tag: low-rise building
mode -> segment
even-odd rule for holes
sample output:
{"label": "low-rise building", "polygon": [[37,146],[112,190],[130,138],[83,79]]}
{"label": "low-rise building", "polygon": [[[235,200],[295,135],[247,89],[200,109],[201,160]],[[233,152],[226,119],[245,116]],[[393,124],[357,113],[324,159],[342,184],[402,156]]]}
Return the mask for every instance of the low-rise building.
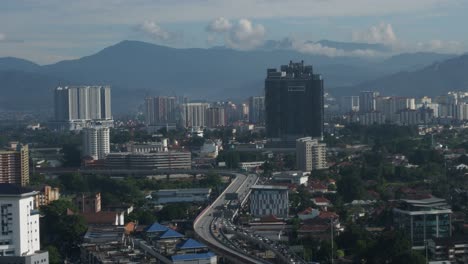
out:
{"label": "low-rise building", "polygon": [[273,181],[279,183],[289,183],[299,185],[303,185],[307,186],[309,175],[310,177],[310,172],[294,171],[286,171],[282,172],[277,172],[273,173],[272,178]]}
{"label": "low-rise building", "polygon": [[168,151],[166,152],[142,153],[131,153],[127,152],[115,153],[110,153],[106,156],[105,165],[107,168],[114,169],[191,169],[191,153],[186,151]]}
{"label": "low-rise building", "polygon": [[251,187],[250,204],[250,209],[251,215],[258,218],[266,216],[273,215],[280,218],[287,218],[288,216],[289,209],[288,188],[283,186],[259,185],[255,185]]}
{"label": "low-rise building", "polygon": [[50,204],[51,202],[59,199],[60,197],[60,189],[57,187],[53,187],[46,185],[38,189],[38,193],[35,198],[35,203],[37,208]]}
{"label": "low-rise building", "polygon": [[203,203],[208,201],[211,193],[211,188],[191,188],[189,189],[163,189],[153,192],[151,196],[155,198],[155,203],[158,204],[177,203],[181,202],[196,203]]}
{"label": "low-rise building", "polygon": [[414,200],[404,199],[400,200],[399,206],[393,209],[394,224],[396,228],[401,230],[407,234],[411,242],[414,249],[423,249],[428,239],[437,238],[451,237],[452,228],[451,219],[452,211],[444,199],[433,197],[424,199]]}
{"label": "low-rise building", "polygon": [[451,263],[468,263],[468,235],[458,235],[458,236],[439,238],[433,238],[429,239],[427,244],[428,248],[431,253],[431,260],[440,261],[447,261]]}

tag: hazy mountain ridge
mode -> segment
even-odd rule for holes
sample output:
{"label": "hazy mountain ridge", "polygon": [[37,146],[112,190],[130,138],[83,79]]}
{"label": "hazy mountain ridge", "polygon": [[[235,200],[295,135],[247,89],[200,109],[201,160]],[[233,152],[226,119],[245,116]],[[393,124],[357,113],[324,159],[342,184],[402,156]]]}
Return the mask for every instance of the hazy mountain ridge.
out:
{"label": "hazy mountain ridge", "polygon": [[468,90],[468,53],[464,55],[437,62],[418,70],[400,72],[374,80],[365,82],[361,84],[353,86],[334,89],[335,94],[344,95],[358,94],[360,90],[374,90],[379,91],[386,95],[395,95],[414,96],[418,97],[426,95],[431,96],[435,96],[443,94],[449,91]]}
{"label": "hazy mountain ridge", "polygon": [[[312,64],[316,73],[322,74],[327,89],[338,87],[351,87],[368,80],[372,80],[396,72],[395,67],[399,70],[412,69],[421,63],[422,59],[417,61],[411,58],[414,54],[407,54],[388,63],[391,67],[382,62],[355,57],[329,57],[321,55],[304,54],[291,50],[264,50],[242,51],[216,48],[206,49],[178,49],[137,41],[122,41],[95,54],[74,60],[62,61],[54,64],[42,66],[24,60],[12,58],[0,58],[0,85],[3,95],[0,100],[6,102],[13,102],[34,94],[36,98],[27,104],[8,104],[12,107],[52,107],[52,90],[59,84],[110,84],[113,88],[113,105],[116,112],[125,111],[142,102],[145,95],[185,95],[195,99],[244,99],[251,95],[262,94],[266,69],[279,66],[293,60],[297,61],[304,60],[306,64]],[[431,62],[449,55],[416,55],[422,57],[436,56],[427,60]]]}

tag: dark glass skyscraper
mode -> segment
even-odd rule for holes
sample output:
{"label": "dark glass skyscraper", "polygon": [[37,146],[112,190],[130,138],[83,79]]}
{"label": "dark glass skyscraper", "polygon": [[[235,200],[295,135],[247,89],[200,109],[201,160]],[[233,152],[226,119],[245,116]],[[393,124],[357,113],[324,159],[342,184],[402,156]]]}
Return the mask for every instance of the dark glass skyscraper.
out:
{"label": "dark glass skyscraper", "polygon": [[321,75],[313,74],[313,70],[312,66],[304,66],[304,62],[294,63],[292,61],[287,65],[282,65],[280,71],[276,69],[268,69],[265,84],[266,133],[269,138],[279,138],[283,140],[294,140],[297,138],[306,136],[317,137],[322,137],[323,133],[324,103],[324,98],[323,80]]}

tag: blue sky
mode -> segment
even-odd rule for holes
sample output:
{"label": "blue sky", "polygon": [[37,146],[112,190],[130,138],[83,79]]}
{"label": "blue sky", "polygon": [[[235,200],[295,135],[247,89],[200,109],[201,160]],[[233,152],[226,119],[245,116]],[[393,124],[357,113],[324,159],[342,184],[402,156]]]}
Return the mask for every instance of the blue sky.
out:
{"label": "blue sky", "polygon": [[1,0],[0,5],[0,57],[7,56],[21,57],[42,64],[52,63],[60,60],[77,58],[91,54],[126,39],[139,40],[176,47],[208,47],[216,45],[223,45],[236,49],[247,50],[261,46],[264,40],[288,38],[292,40],[294,49],[304,52],[325,54],[331,56],[376,56],[381,55],[367,50],[349,53],[313,44],[306,44],[306,40],[318,41],[324,39],[384,44],[390,47],[394,53],[421,51],[430,51],[450,53],[463,53],[468,51],[468,35],[467,24],[468,0],[251,0],[99,0],[39,0]]}

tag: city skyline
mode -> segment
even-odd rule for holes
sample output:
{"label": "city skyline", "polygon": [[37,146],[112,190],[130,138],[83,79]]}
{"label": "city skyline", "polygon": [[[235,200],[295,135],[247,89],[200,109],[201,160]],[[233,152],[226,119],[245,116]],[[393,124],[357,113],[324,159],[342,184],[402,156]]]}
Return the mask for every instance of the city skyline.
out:
{"label": "city skyline", "polygon": [[381,52],[362,50],[351,52],[321,44],[306,42],[326,39],[347,42],[378,43],[389,48],[390,53],[425,51],[448,53],[462,53],[467,51],[467,37],[457,29],[463,23],[468,4],[462,1],[419,0],[413,1],[386,1],[375,5],[371,0],[349,1],[298,1],[290,2],[270,1],[237,1],[230,4],[231,8],[226,8],[224,1],[150,1],[142,0],[136,3],[128,1],[101,1],[97,3],[89,1],[81,1],[72,4],[50,0],[35,3],[11,0],[0,3],[0,10],[0,56],[12,56],[28,59],[41,64],[47,64],[66,59],[74,59],[94,53],[108,46],[126,39],[139,40],[181,48],[224,46],[240,50],[247,50],[261,47],[268,40],[281,41],[287,39],[292,43],[291,48],[305,53],[332,56],[381,56]]}

